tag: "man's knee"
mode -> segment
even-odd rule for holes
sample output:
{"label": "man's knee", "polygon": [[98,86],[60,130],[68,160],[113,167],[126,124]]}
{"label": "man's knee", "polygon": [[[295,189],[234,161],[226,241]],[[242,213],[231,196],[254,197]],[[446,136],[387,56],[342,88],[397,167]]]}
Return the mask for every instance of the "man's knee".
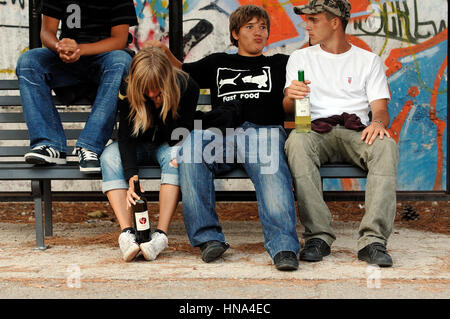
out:
{"label": "man's knee", "polygon": [[132,58],[130,54],[123,50],[115,50],[107,53],[105,57],[105,63],[107,67],[121,67],[128,70],[129,66],[131,62]]}
{"label": "man's knee", "polygon": [[395,175],[397,171],[398,159],[399,161],[398,147],[395,141],[391,138],[385,138],[382,140],[378,139],[369,147],[370,151],[370,158],[368,162],[369,167],[369,171],[374,169],[375,165],[377,167],[375,173],[386,175]]}
{"label": "man's knee", "polygon": [[304,133],[299,133],[299,134],[294,131],[292,131],[287,140],[285,144],[285,152],[288,157],[294,154],[300,154],[311,155],[314,150],[314,146],[311,139],[310,134]]}
{"label": "man's knee", "polygon": [[386,159],[389,159],[393,161],[398,161],[398,148],[397,144],[394,139],[385,137],[382,140],[378,138],[372,145],[372,153],[376,156],[381,156]]}
{"label": "man's knee", "polygon": [[17,62],[16,69],[16,71],[17,75],[20,71],[20,69],[28,68],[32,68],[35,69],[41,65],[42,63],[43,53],[43,49],[32,49],[34,50],[29,50],[20,55]]}
{"label": "man's knee", "polygon": [[209,140],[205,137],[206,131],[200,130],[192,130],[189,134],[184,141],[182,145],[180,150],[177,155],[177,160],[178,164],[199,164],[204,162],[203,154],[204,146]]}
{"label": "man's knee", "polygon": [[22,68],[26,68],[31,66],[33,61],[32,57],[31,56],[30,51],[27,51],[19,56],[16,67],[16,74]]}

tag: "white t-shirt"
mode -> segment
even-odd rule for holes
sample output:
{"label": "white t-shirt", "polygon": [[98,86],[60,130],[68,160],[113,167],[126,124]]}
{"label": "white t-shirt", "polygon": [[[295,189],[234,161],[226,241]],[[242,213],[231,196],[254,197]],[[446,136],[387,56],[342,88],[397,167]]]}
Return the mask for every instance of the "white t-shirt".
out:
{"label": "white t-shirt", "polygon": [[352,45],[347,52],[340,54],[333,54],[325,51],[318,45],[294,51],[290,57],[286,69],[286,79],[285,88],[289,86],[293,80],[298,80],[298,70],[305,70],[305,80],[311,81],[310,90],[311,120],[329,117],[335,115],[340,115],[345,112],[359,116],[363,124],[368,125],[369,121],[368,114],[370,110],[369,102],[380,99],[391,99],[387,81],[380,58],[375,54]]}

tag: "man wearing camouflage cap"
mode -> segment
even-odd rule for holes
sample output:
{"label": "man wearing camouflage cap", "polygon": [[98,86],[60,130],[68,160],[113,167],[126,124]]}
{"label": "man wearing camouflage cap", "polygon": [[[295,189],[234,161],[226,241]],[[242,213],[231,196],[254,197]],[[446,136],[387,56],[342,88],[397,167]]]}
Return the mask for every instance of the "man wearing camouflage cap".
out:
{"label": "man wearing camouflage cap", "polygon": [[[387,268],[393,265],[392,259],[386,251],[387,240],[392,231],[396,208],[396,189],[398,154],[398,147],[386,128],[390,122],[387,106],[390,94],[381,59],[375,54],[352,45],[346,41],[345,29],[350,17],[351,4],[344,0],[311,0],[307,5],[294,7],[294,13],[304,16],[311,46],[292,53],[287,64],[283,106],[286,113],[293,113],[295,100],[310,96],[311,132],[306,133],[298,133],[294,130],[286,141],[285,148],[294,182],[299,208],[300,220],[305,227],[304,237],[307,242],[300,254],[300,260],[315,262],[330,254],[330,246],[336,238],[331,225],[331,214],[322,196],[322,187],[319,169],[322,164],[328,162],[349,162],[368,171],[365,195],[365,213],[359,228],[358,251],[358,259]],[[297,70],[304,70],[306,82],[297,81]],[[368,112],[373,113],[370,120]]]}
{"label": "man wearing camouflage cap", "polygon": [[311,0],[307,5],[294,7],[294,12],[299,15],[304,14],[315,14],[320,13],[326,11],[333,14],[338,17],[342,18],[348,22],[350,18],[350,14],[351,6],[348,1],[336,0]]}

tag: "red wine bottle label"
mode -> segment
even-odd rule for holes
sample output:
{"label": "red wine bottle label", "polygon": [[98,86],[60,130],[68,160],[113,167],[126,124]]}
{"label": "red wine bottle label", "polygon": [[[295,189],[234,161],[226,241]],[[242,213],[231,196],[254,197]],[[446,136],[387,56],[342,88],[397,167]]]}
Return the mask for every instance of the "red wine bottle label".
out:
{"label": "red wine bottle label", "polygon": [[150,224],[149,220],[148,211],[145,211],[143,212],[136,213],[134,214],[135,218],[137,231],[142,231],[147,230],[150,228]]}

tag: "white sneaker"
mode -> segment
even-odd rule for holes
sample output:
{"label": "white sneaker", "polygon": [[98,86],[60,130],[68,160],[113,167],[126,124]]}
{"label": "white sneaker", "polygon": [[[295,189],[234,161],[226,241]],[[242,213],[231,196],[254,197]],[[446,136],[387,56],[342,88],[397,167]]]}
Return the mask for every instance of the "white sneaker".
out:
{"label": "white sneaker", "polygon": [[138,253],[140,249],[139,246],[136,241],[136,236],[128,230],[129,231],[123,232],[121,233],[118,240],[119,244],[119,246],[123,255],[123,259],[127,262],[128,262],[134,259]]}
{"label": "white sneaker", "polygon": [[166,248],[168,247],[168,239],[166,235],[158,232],[154,232],[151,237],[152,239],[148,242],[140,244],[140,248],[145,259],[150,261],[155,260],[158,255]]}

